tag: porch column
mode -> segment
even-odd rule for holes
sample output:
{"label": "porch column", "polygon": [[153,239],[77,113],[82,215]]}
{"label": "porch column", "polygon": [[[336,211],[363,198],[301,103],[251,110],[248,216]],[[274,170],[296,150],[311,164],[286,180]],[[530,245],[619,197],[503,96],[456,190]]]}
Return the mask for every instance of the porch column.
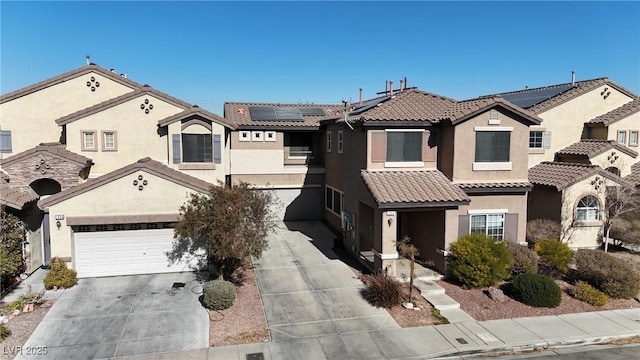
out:
{"label": "porch column", "polygon": [[459,209],[449,209],[445,210],[444,249],[438,249],[438,253],[441,253],[443,257],[441,265],[442,265],[441,271],[442,271],[446,274],[448,271],[448,259],[447,259],[451,245],[458,239],[460,235],[459,222]]}
{"label": "porch column", "polygon": [[397,246],[397,232],[398,216],[396,211],[381,211],[381,248],[374,251],[374,269],[379,270],[386,271],[389,276],[396,277],[396,259],[398,259]]}

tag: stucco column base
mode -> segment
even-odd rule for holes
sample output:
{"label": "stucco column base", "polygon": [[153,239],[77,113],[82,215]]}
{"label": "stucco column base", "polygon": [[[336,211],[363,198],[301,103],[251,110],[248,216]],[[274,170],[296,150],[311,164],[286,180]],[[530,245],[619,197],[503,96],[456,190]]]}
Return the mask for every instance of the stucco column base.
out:
{"label": "stucco column base", "polygon": [[381,271],[386,272],[388,276],[396,277],[396,262],[398,258],[398,253],[386,254],[382,254],[374,250],[374,271]]}

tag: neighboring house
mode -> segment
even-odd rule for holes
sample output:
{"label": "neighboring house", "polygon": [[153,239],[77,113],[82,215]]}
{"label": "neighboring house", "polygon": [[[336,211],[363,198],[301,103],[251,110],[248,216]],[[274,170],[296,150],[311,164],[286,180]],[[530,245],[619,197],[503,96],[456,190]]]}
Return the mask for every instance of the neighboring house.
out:
{"label": "neighboring house", "polygon": [[175,170],[148,157],[39,201],[38,205],[45,213],[50,221],[43,223],[50,228],[51,255],[61,258],[77,271],[79,277],[107,276],[184,271],[194,262],[187,258],[177,263],[169,262],[166,253],[171,250],[174,235],[173,224],[179,220],[179,207],[187,201],[189,193],[207,193],[212,184]]}
{"label": "neighboring house", "polygon": [[231,165],[229,173],[231,182],[242,181],[251,184],[254,188],[271,190],[279,202],[274,207],[278,219],[291,220],[315,220],[322,219],[323,188],[325,172],[323,147],[319,130],[320,120],[343,108],[338,105],[316,104],[283,104],[227,102],[224,106],[224,118],[235,127],[230,137],[230,153]]}
{"label": "neighboring house", "polygon": [[591,119],[585,123],[587,130],[587,137],[593,139],[606,139],[615,141],[622,145],[637,149],[640,144],[640,140],[639,136],[640,130],[640,97],[625,104],[604,114]]}
{"label": "neighboring house", "polygon": [[[529,142],[529,168],[544,161],[553,161],[556,152],[583,139],[591,138],[604,139],[617,139],[617,132],[618,126],[625,131],[636,130],[640,126],[637,115],[631,115],[632,111],[629,106],[637,108],[637,95],[607,78],[600,78],[584,81],[574,81],[567,83],[495,94],[488,96],[498,96],[537,115],[542,120],[541,124],[531,127]],[[622,120],[621,124],[613,126],[611,131],[606,130],[609,124],[618,120],[609,120],[618,116],[628,117],[628,120]],[[601,118],[598,117],[620,108],[623,109]],[[635,100],[635,105],[624,105]],[[628,138],[632,136],[629,131]]]}
{"label": "neighboring house", "polygon": [[562,230],[561,241],[566,242],[571,248],[596,248],[602,243],[603,217],[607,215],[604,210],[606,186],[630,185],[627,181],[597,165],[578,163],[556,162],[544,162],[529,169],[529,180],[534,186],[529,196],[528,213],[528,219],[551,219],[560,222]]}
{"label": "neighboring house", "polygon": [[527,143],[530,126],[541,123],[538,117],[500,98],[486,98],[459,102],[448,98],[414,89],[405,90],[352,105],[346,117],[342,115],[323,121],[326,177],[325,194],[325,218],[331,227],[344,231],[344,247],[367,262],[374,269],[384,269],[394,275],[397,257],[397,242],[407,234],[419,249],[422,258],[444,272],[449,246],[460,237],[471,232],[481,232],[500,240],[525,242],[527,192],[531,189],[527,177]]}
{"label": "neighboring house", "polygon": [[[177,221],[179,207],[186,201],[188,192],[206,193],[213,184],[224,182],[229,172],[230,132],[234,127],[217,115],[92,64],[3,96],[0,101],[0,166],[8,181],[4,181],[2,202],[14,208],[29,225],[28,240],[32,268],[49,264],[51,257],[61,257],[83,277],[148,272],[181,271],[183,266],[167,266],[166,256],[160,257],[159,252],[169,250],[173,236],[172,224]],[[24,205],[34,203],[28,195],[38,198],[40,208]],[[129,187],[134,188],[135,195],[129,194]]]}
{"label": "neighboring house", "polygon": [[586,139],[578,142],[558,151],[555,156],[555,162],[579,163],[597,165],[606,170],[621,177],[626,177],[632,172],[632,165],[638,161],[638,152],[618,143],[614,140],[602,140]]}

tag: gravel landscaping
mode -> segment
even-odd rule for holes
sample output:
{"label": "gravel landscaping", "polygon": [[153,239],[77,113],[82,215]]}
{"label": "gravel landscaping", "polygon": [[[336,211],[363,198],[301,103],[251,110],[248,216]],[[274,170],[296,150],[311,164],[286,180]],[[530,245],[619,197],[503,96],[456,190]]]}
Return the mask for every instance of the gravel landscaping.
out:
{"label": "gravel landscaping", "polygon": [[[412,297],[414,305],[418,310],[412,309],[408,309],[402,306],[396,306],[387,310],[400,327],[414,327],[434,325],[441,323],[441,320],[432,315],[432,306],[420,295],[420,291],[414,288]],[[409,299],[409,283],[402,283],[403,287],[404,299]]]}
{"label": "gravel landscaping", "polygon": [[41,306],[36,308],[33,312],[22,313],[12,318],[5,326],[11,331],[11,335],[2,342],[0,344],[0,359],[12,359],[16,356],[11,353],[10,349],[14,349],[19,346],[23,346],[45,316],[50,308],[53,304],[54,300],[49,300]]}

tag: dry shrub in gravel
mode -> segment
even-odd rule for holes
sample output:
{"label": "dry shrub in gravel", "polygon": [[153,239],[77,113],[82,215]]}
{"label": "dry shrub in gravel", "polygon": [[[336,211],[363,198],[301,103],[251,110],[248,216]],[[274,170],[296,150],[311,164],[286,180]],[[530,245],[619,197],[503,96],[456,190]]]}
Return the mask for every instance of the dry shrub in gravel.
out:
{"label": "dry shrub in gravel", "polygon": [[504,243],[513,261],[511,268],[511,272],[512,276],[527,272],[534,273],[538,273],[538,265],[539,257],[535,251],[511,241],[505,241]]}
{"label": "dry shrub in gravel", "polygon": [[640,290],[640,280],[639,276],[629,264],[608,254],[598,250],[592,250],[584,249],[578,251],[576,255],[577,277],[585,281],[594,286],[612,298],[630,299],[637,295]]}
{"label": "dry shrub in gravel", "polygon": [[559,239],[561,234],[561,225],[558,221],[547,219],[534,219],[527,222],[526,235],[526,240],[529,244],[529,246],[533,246],[539,241],[546,239]]}
{"label": "dry shrub in gravel", "polygon": [[604,293],[596,289],[587,283],[582,281],[578,281],[569,291],[572,296],[579,300],[595,306],[601,306],[606,305],[610,298]]}
{"label": "dry shrub in gravel", "polygon": [[402,296],[403,292],[401,283],[394,278],[389,276],[382,272],[380,272],[374,275],[365,275],[362,279],[367,288],[364,297],[368,302],[377,307],[391,308],[398,305],[402,302]]}

